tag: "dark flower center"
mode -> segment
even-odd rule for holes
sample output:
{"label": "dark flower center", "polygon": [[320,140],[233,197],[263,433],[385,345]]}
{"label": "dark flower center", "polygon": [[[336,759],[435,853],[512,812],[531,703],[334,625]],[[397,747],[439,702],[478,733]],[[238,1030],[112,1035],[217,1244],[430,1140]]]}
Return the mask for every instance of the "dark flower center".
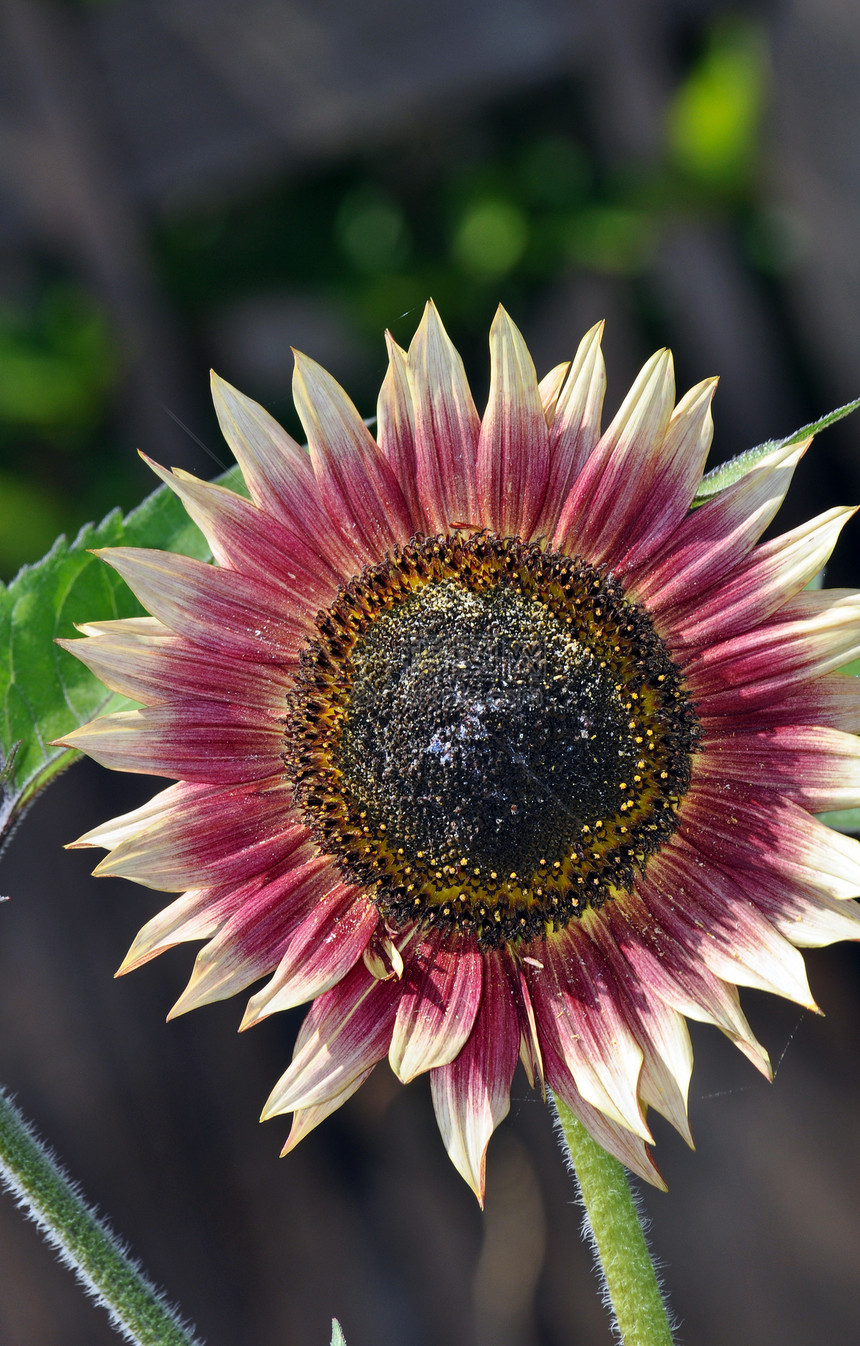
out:
{"label": "dark flower center", "polygon": [[474,931],[487,943],[535,934],[566,921],[632,882],[633,872],[674,831],[676,806],[687,787],[698,726],[675,668],[644,610],[627,602],[620,586],[583,561],[479,532],[471,537],[418,539],[352,581],[318,620],[319,638],[308,647],[288,711],[285,758],[306,823],[349,878],[362,884],[392,924],[443,923]]}

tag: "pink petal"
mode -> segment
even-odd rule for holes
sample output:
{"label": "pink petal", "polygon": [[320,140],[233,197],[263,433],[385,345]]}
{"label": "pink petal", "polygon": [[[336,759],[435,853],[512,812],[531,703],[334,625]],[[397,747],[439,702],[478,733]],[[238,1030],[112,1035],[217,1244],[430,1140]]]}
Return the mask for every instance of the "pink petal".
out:
{"label": "pink petal", "polygon": [[508,1114],[511,1083],[518,1059],[519,1021],[509,979],[496,954],[488,954],[484,956],[483,987],[480,1005],[471,1034],[454,1061],[431,1071],[430,1079],[434,1109],[441,1134],[451,1160],[483,1205],[486,1150],[495,1127]]}
{"label": "pink petal", "polygon": [[432,929],[411,947],[403,978],[402,989],[390,1046],[389,1061],[393,1071],[404,1084],[422,1072],[447,1064],[455,1058],[471,1033],[480,1003],[483,959],[475,941]]}
{"label": "pink petal", "polygon": [[138,598],[165,626],[201,646],[228,655],[239,655],[293,665],[309,630],[306,623],[278,589],[235,572],[167,552],[133,548],[116,548],[97,551],[123,578]]}
{"label": "pink petal", "polygon": [[604,960],[580,930],[569,927],[548,937],[544,944],[530,946],[529,952],[535,955],[525,965],[525,973],[534,1004],[541,1047],[546,1060],[548,1047],[568,1068],[582,1097],[609,1117],[646,1140],[651,1139],[638,1099],[638,1082],[643,1053],[621,1011],[618,990]]}
{"label": "pink petal", "polygon": [[793,597],[818,574],[829,558],[841,530],[853,513],[854,509],[838,508],[827,512],[791,532],[758,547],[753,555],[712,588],[690,597],[686,605],[675,609],[671,618],[671,631],[666,633],[673,645],[693,645],[725,640],[767,619]]}
{"label": "pink petal", "polygon": [[633,526],[658,471],[663,444],[672,414],[674,395],[673,359],[668,351],[659,351],[649,360],[640,373],[616,416],[595,447],[578,477],[563,506],[554,537],[554,545],[569,553],[580,553],[593,563],[612,559],[616,540],[625,536]]}
{"label": "pink petal", "polygon": [[688,923],[677,918],[660,884],[652,880],[652,867],[637,883],[637,891],[605,905],[600,912],[631,971],[631,980],[651,989],[670,1006],[688,1018],[713,1024],[722,1030],[767,1077],[771,1074],[767,1053],[755,1038],[740,1008],[738,995],[734,985],[726,984],[707,967],[697,955],[699,936],[691,933]]}
{"label": "pink petal", "polygon": [[686,394],[673,413],[651,483],[644,495],[638,513],[629,519],[627,531],[619,537],[619,556],[616,569],[621,572],[633,570],[659,551],[687,514],[700,482],[713,435],[713,422],[710,408],[718,380],[711,378],[697,385]]}
{"label": "pink petal", "polygon": [[240,784],[275,776],[282,767],[282,733],[275,724],[267,725],[255,708],[203,701],[156,706],[99,717],[57,742],[86,753],[106,767],[216,785]]}
{"label": "pink petal", "polygon": [[815,813],[860,805],[860,741],[853,735],[829,728],[802,725],[709,736],[707,747],[707,768],[714,776],[733,781],[749,782],[777,791]]}
{"label": "pink petal", "polygon": [[838,673],[793,685],[786,676],[781,686],[774,687],[775,679],[731,689],[697,703],[697,715],[706,734],[725,732],[726,728],[732,726],[741,730],[805,724],[823,726],[855,734],[860,732],[860,679]]}
{"label": "pink petal", "polygon": [[415,419],[415,446],[418,492],[429,527],[435,532],[446,533],[458,524],[477,524],[476,482],[477,452],[480,423],[469,388],[462,361],[449,339],[434,304],[429,303],[408,351],[408,365]]}
{"label": "pink petal", "polygon": [[334,880],[331,864],[326,857],[314,856],[302,863],[291,866],[272,883],[247,884],[241,905],[197,956],[189,983],[167,1017],[174,1018],[191,1010],[232,996],[276,968],[294,933],[331,888]]}
{"label": "pink petal", "polygon": [[540,512],[547,486],[549,467],[548,433],[533,363],[521,335],[501,306],[497,311],[490,333],[491,375],[488,405],[481,425],[477,462],[477,485],[483,520],[491,530],[503,536],[529,537]]}
{"label": "pink petal", "polygon": [[296,352],[293,391],[295,405],[308,437],[311,460],[326,510],[340,534],[369,561],[379,560],[391,548],[408,540],[416,530],[397,480],[348,396],[326,370],[309,358]]}
{"label": "pink petal", "polygon": [[558,399],[552,419],[548,418],[550,433],[550,464],[549,477],[541,514],[534,531],[538,535],[553,536],[565,500],[600,437],[600,423],[606,384],[605,367],[600,345],[604,326],[602,322],[595,325],[581,341],[564,387]]}
{"label": "pink petal", "polygon": [[218,564],[258,578],[265,584],[283,589],[291,604],[312,617],[318,608],[331,602],[342,576],[323,561],[309,543],[283,526],[276,517],[223,487],[202,481],[178,468],[169,472],[144,455],[140,455],[181,501],[187,512],[203,533]]}
{"label": "pink petal", "polygon": [[361,956],[379,922],[379,913],[357,888],[339,883],[318,903],[295,929],[272,979],[250,999],[241,1026],[246,1028],[272,1014],[297,1006],[322,994],[341,980]]}
{"label": "pink petal", "polygon": [[374,1069],[372,1065],[356,1077],[340,1092],[320,1103],[307,1108],[299,1109],[294,1112],[291,1129],[286,1143],[281,1151],[281,1157],[287,1156],[316,1126],[341,1107],[362,1085]]}
{"label": "pink petal", "polygon": [[377,404],[377,431],[380,450],[394,473],[407,503],[415,532],[427,532],[427,525],[418,490],[415,439],[415,419],[405,351],[386,333],[389,364]]}
{"label": "pink petal", "polygon": [[773,695],[780,695],[795,681],[819,676],[839,668],[849,660],[860,656],[860,595],[852,590],[803,591],[785,604],[776,616],[747,632],[720,642],[689,651],[683,662],[685,678],[694,701],[707,696],[710,707],[712,695],[747,684],[773,688]]}
{"label": "pink petal", "polygon": [[786,798],[761,795],[745,784],[739,784],[730,791],[703,783],[693,786],[685,798],[679,834],[695,848],[739,877],[742,870],[768,871],[789,883],[822,891],[838,899],[860,896],[860,841],[837,833]]}
{"label": "pink petal", "polygon": [[200,648],[158,624],[158,636],[131,634],[110,629],[128,624],[116,622],[88,626],[88,638],[80,640],[56,640],[57,644],[75,656],[112,690],[148,705],[195,697],[236,702],[271,714],[278,705],[282,707],[289,681],[277,666],[210,651],[203,657]]}
{"label": "pink petal", "polygon": [[363,1076],[387,1053],[401,987],[397,979],[377,980],[360,960],[341,982],[313,1002],[306,1016],[297,1040],[292,1063],[275,1087],[264,1108],[262,1120],[286,1112],[302,1110],[341,1096],[359,1076]]}
{"label": "pink petal", "polygon": [[253,501],[268,513],[277,516],[289,531],[299,533],[330,566],[346,577],[352,573],[359,555],[346,546],[326,513],[307,450],[300,447],[264,409],[212,373],[213,400],[223,434],[239,464]]}
{"label": "pink petal", "polygon": [[115,846],[97,868],[98,875],[119,875],[154,888],[174,891],[220,883],[240,883],[290,855],[296,848],[310,841],[310,834],[294,815],[291,792],[279,781],[232,788],[184,785],[185,794],[172,809]]}
{"label": "pink petal", "polygon": [[638,1176],[665,1191],[666,1185],[647,1148],[641,1139],[588,1103],[579,1092],[566,1062],[556,1054],[555,1046],[548,1046],[546,1064],[547,1081],[553,1091],[568,1107],[591,1135],[602,1147]]}
{"label": "pink petal", "polygon": [[713,585],[747,555],[777,512],[789,486],[795,467],[811,441],[776,449],[736,482],[696,510],[682,522],[659,556],[627,576],[633,596],[645,602],[653,615],[669,616],[676,605],[697,594],[705,584]]}
{"label": "pink petal", "polygon": [[673,919],[686,927],[686,942],[717,977],[789,998],[811,1009],[815,1009],[801,955],[775,929],[747,898],[733,877],[712,864],[707,864],[695,848],[674,837],[649,866],[650,871],[658,870],[663,886],[662,898],[652,891],[647,903],[664,925]]}
{"label": "pink petal", "polygon": [[116,975],[120,976],[138,968],[179,943],[207,939],[213,936],[241,903],[244,890],[204,889],[188,891],[166,907],[141,928]]}

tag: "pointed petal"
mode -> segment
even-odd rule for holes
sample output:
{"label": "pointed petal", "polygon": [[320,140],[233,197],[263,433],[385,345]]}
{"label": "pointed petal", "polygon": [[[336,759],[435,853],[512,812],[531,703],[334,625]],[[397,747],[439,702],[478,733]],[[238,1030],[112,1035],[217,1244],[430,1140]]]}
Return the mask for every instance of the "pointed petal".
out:
{"label": "pointed petal", "polygon": [[144,606],[170,629],[201,646],[229,655],[271,660],[292,665],[309,629],[298,613],[292,612],[278,589],[234,572],[172,553],[136,548],[109,548],[96,552],[120,574]]}
{"label": "pointed petal", "polygon": [[153,888],[172,891],[221,883],[240,883],[288,857],[296,848],[310,843],[310,833],[293,812],[291,791],[280,782],[263,782],[259,785],[228,788],[183,784],[184,793],[173,806],[117,844],[96,869],[99,876],[121,876]]}
{"label": "pointed petal", "polygon": [[481,998],[482,956],[474,941],[431,930],[411,947],[403,978],[401,995],[390,1046],[389,1061],[394,1072],[404,1084],[424,1071],[447,1064],[456,1057],[472,1030]]}
{"label": "pointed petal", "polygon": [[405,351],[386,333],[389,364],[377,404],[377,428],[379,448],[395,475],[407,504],[415,532],[427,532],[427,525],[418,490],[415,442],[415,419]]}
{"label": "pointed petal", "polygon": [[217,484],[204,482],[178,468],[169,472],[141,453],[144,460],[182,502],[187,512],[203,533],[219,565],[253,576],[284,591],[291,604],[313,616],[317,609],[328,604],[335,594],[341,576],[321,559],[311,546],[297,534],[289,531],[271,514]]}
{"label": "pointed petal", "polygon": [[651,614],[670,617],[674,608],[700,592],[703,586],[716,584],[747,555],[777,512],[784,498],[797,464],[811,441],[775,449],[739,480],[696,510],[682,522],[659,556],[629,576],[633,596],[646,602]]}
{"label": "pointed petal", "polygon": [[462,360],[450,341],[434,305],[429,303],[408,352],[408,366],[415,417],[415,445],[418,491],[425,517],[434,532],[448,533],[456,523],[477,523],[476,482],[477,451],[480,423],[469,388]]}
{"label": "pointed petal", "polygon": [[599,439],[602,410],[606,386],[605,366],[601,349],[601,342],[604,324],[600,321],[583,337],[572,365],[569,376],[559,397],[550,426],[550,473],[541,515],[535,530],[536,534],[550,536],[554,534],[563,504]]}
{"label": "pointed petal", "polygon": [[539,382],[539,391],[541,402],[548,427],[551,427],[555,416],[556,407],[561,390],[568,375],[571,365],[570,360],[556,366],[545,375]]}
{"label": "pointed petal", "polygon": [[555,545],[568,553],[579,552],[595,564],[612,557],[613,545],[618,537],[623,537],[635,521],[658,470],[664,439],[670,423],[674,399],[674,378],[671,354],[664,350],[656,353],[643,368],[613,421],[593,450],[563,506],[554,539]]}
{"label": "pointed petal", "polygon": [[718,380],[713,377],[697,385],[686,394],[673,413],[651,483],[636,514],[628,520],[628,528],[619,540],[619,546],[626,544],[626,549],[616,565],[621,572],[634,569],[658,552],[687,514],[701,479],[713,435],[711,404]]}
{"label": "pointed petal", "polygon": [[250,999],[241,1026],[243,1030],[271,1014],[297,1006],[322,994],[340,981],[359,959],[379,921],[378,911],[361,895],[360,889],[340,883],[315,905],[304,920],[295,928],[287,948],[271,980]]}
{"label": "pointed petal", "polygon": [[803,591],[785,604],[774,617],[749,631],[690,651],[683,661],[685,678],[693,700],[704,700],[708,711],[719,709],[718,693],[729,688],[729,698],[735,698],[744,684],[754,684],[778,697],[794,680],[815,678],[839,668],[849,660],[860,656],[860,594],[853,590]]}
{"label": "pointed petal", "polygon": [[688,942],[714,974],[724,980],[770,992],[790,999],[812,1010],[816,1009],[808,984],[803,958],[774,928],[748,899],[734,878],[714,866],[703,863],[701,855],[676,837],[648,867],[652,871],[658,868],[664,885],[665,901],[649,897],[649,904],[664,925],[674,915],[686,928]]}
{"label": "pointed petal", "polygon": [[219,889],[191,890],[175,900],[144,925],[134,940],[116,975],[120,976],[138,968],[155,957],[180,943],[210,938],[232,914],[241,900],[241,893]]}
{"label": "pointed petal", "polygon": [[345,545],[325,510],[307,450],[298,445],[264,409],[213,373],[212,395],[222,432],[241,469],[252,499],[258,506],[280,519],[289,530],[299,533],[331,567],[346,576],[353,572],[358,555]]}
{"label": "pointed petal", "polygon": [[190,980],[168,1016],[172,1019],[199,1007],[233,996],[277,967],[294,933],[331,888],[334,878],[330,862],[324,856],[312,856],[302,864],[289,867],[275,883],[250,885],[242,904],[197,956]]}
{"label": "pointed petal", "polygon": [[286,676],[275,666],[210,651],[204,657],[199,647],[157,624],[161,634],[152,637],[104,630],[79,640],[56,640],[57,644],[75,656],[112,690],[147,705],[194,697],[237,702],[271,715],[278,705],[283,706],[288,684]]}
{"label": "pointed petal", "polygon": [[101,717],[68,734],[60,743],[86,753],[104,766],[116,769],[217,785],[241,784],[274,776],[282,766],[283,741],[276,724],[267,727],[255,709],[214,702],[188,703],[155,706]]}
{"label": "pointed petal", "polygon": [[796,529],[759,547],[751,558],[733,571],[715,587],[692,597],[684,608],[677,608],[672,615],[671,639],[674,645],[692,645],[726,640],[767,619],[793,597],[820,572],[831,553],[841,530],[856,511],[848,507],[830,510]]}
{"label": "pointed petal", "polygon": [[340,1092],[321,1103],[294,1111],[291,1129],[286,1143],[281,1151],[281,1157],[287,1156],[316,1126],[341,1107],[361,1086],[373,1071],[372,1065],[356,1077]]}
{"label": "pointed petal", "polygon": [[480,1007],[471,1034],[456,1058],[448,1064],[432,1070],[430,1076],[433,1103],[441,1135],[451,1160],[483,1205],[486,1151],[493,1131],[509,1110],[511,1083],[518,1059],[519,1023],[510,983],[498,955],[488,954],[484,957],[483,988]]}
{"label": "pointed petal", "polygon": [[549,448],[548,433],[534,366],[522,336],[501,306],[493,322],[490,334],[491,373],[488,405],[481,425],[477,462],[477,485],[483,520],[491,530],[503,536],[530,537],[544,500],[549,470]]}
{"label": "pointed petal", "polygon": [[566,1063],[550,1048],[547,1055],[547,1080],[554,1094],[564,1102],[597,1142],[631,1171],[646,1181],[662,1190],[666,1190],[666,1184],[642,1140],[586,1101],[578,1091]]}
{"label": "pointed petal", "polygon": [[716,779],[753,783],[765,789],[778,791],[814,814],[860,805],[860,739],[842,731],[817,726],[799,725],[710,736],[707,746],[707,766]]}
{"label": "pointed petal", "polygon": [[[671,908],[666,907],[662,887],[653,883],[650,871],[638,880],[636,893],[627,894],[602,909],[615,941],[631,971],[630,981],[649,987],[669,1005],[688,1018],[713,1024],[721,1029],[766,1077],[771,1077],[767,1051],[757,1042],[741,1009],[736,988],[717,977],[696,955],[696,946],[685,925],[675,919]],[[659,913],[668,911],[668,918],[664,923]]]}
{"label": "pointed petal", "polygon": [[341,535],[368,560],[378,560],[393,547],[408,540],[415,530],[405,501],[395,476],[351,401],[337,382],[315,361],[296,352],[293,388],[294,402],[308,438],[311,461],[325,508]]}
{"label": "pointed petal", "polygon": [[578,929],[569,928],[549,936],[544,944],[534,946],[534,960],[527,963],[524,970],[534,1003],[542,1049],[546,1057],[548,1042],[556,1056],[566,1064],[583,1098],[618,1123],[649,1141],[651,1137],[638,1099],[638,1083],[643,1053],[621,1012],[618,991],[604,960]]}
{"label": "pointed petal", "polygon": [[109,850],[114,848],[172,812],[203,787],[181,783],[170,785],[140,807],[103,823],[84,834],[74,842],[67,844],[66,849],[97,847]]}
{"label": "pointed petal", "polygon": [[298,1037],[291,1065],[275,1086],[263,1110],[262,1121],[281,1113],[305,1109],[342,1095],[357,1078],[366,1074],[387,1053],[401,984],[395,979],[378,981],[360,960],[341,982],[313,1002],[306,1016]]}

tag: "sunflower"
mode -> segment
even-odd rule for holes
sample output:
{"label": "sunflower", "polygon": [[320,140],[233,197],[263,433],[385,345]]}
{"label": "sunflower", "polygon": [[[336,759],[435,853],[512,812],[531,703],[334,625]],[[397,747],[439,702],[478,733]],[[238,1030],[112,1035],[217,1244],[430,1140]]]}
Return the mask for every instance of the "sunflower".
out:
{"label": "sunflower", "polygon": [[251,995],[241,1026],[310,1001],[291,1061],[262,1115],[294,1114],[285,1152],[352,1095],[384,1056],[403,1083],[427,1071],[441,1134],[453,1163],[482,1200],[487,1142],[506,1112],[518,1058],[535,1086],[553,1089],[608,1152],[658,1186],[646,1111],[654,1107],[689,1140],[686,1100],[693,1058],[685,1017],[716,1024],[767,1076],[770,1064],[741,1011],[737,986],[760,987],[814,1008],[799,948],[859,936],[860,847],[813,815],[860,803],[860,701],[855,680],[835,671],[860,653],[860,593],[810,590],[851,510],[836,509],[763,545],[756,543],[776,513],[806,444],[777,445],[723,491],[693,508],[712,434],[713,379],[695,386],[676,406],[671,354],[660,350],[644,367],[607,430],[600,432],[605,380],[598,325],[583,338],[574,360],[539,380],[521,335],[502,309],[492,325],[489,406],[479,419],[460,360],[431,304],[407,353],[390,340],[375,439],[340,386],[314,361],[297,355],[293,396],[309,442],[303,450],[257,405],[215,377],[215,407],[251,498],[154,465],[209,540],[215,565],[160,551],[120,548],[102,552],[152,616],[92,624],[66,646],[108,685],[143,707],[91,721],[63,741],[110,767],[174,779],[151,803],[80,838],[111,852],[95,871],[181,894],[141,930],[120,970],[127,972],[182,941],[206,940],[173,1015],[266,982]]}

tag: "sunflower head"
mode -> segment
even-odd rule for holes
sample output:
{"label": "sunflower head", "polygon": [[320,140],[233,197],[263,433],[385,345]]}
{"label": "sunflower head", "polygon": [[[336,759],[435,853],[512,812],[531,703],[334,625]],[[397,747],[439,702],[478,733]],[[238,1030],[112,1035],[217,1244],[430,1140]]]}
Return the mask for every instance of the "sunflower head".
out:
{"label": "sunflower head", "polygon": [[136,937],[123,971],[184,940],[205,940],[175,1014],[266,981],[252,994],[242,1024],[311,1001],[291,1063],[263,1114],[294,1113],[287,1150],[353,1093],[384,1055],[402,1081],[428,1071],[441,1133],[454,1163],[482,1200],[486,1146],[508,1105],[516,1062],[556,1092],[608,1150],[650,1181],[662,1182],[650,1156],[647,1110],[656,1107],[689,1139],[685,1100],[693,1060],[684,1016],[715,1023],[767,1074],[767,1059],[740,1010],[737,985],[759,986],[812,1005],[799,947],[859,935],[860,844],[827,829],[814,814],[860,802],[860,697],[839,666],[860,654],[860,594],[804,588],[822,567],[850,510],[835,510],[762,546],[758,540],[777,510],[805,445],[779,445],[701,507],[693,508],[710,442],[712,379],[675,401],[671,355],[662,350],[647,363],[607,429],[600,426],[605,380],[598,325],[584,337],[573,360],[539,380],[519,332],[501,309],[492,325],[490,402],[479,418],[459,358],[431,304],[407,353],[391,341],[374,438],[343,390],[313,361],[297,355],[294,396],[309,442],[303,450],[258,406],[216,377],[212,387],[223,432],[243,471],[250,498],[152,464],[208,538],[215,564],[127,547],[103,552],[149,610],[149,618],[91,624],[67,648],[140,709],[97,719],[63,740],[110,766],[173,779],[151,803],[80,838],[110,852],[97,869],[180,894]]}

